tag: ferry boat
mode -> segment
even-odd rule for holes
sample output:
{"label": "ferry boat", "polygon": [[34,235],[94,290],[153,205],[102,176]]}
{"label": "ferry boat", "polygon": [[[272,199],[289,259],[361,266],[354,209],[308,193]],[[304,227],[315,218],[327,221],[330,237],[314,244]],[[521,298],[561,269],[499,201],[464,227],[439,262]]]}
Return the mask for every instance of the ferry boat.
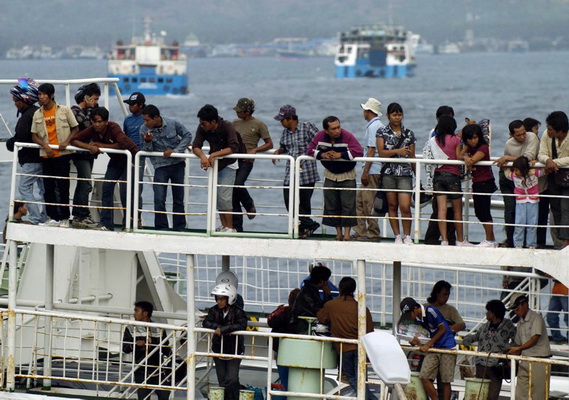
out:
{"label": "ferry boat", "polygon": [[111,53],[108,60],[108,77],[119,79],[118,85],[122,93],[142,92],[146,95],[183,95],[188,93],[187,56],[180,51],[179,43],[175,42],[169,45],[164,42],[165,31],[157,35],[151,31],[151,19],[146,17],[145,21],[144,37],[140,38],[136,37],[128,44],[118,41]]}
{"label": "ferry boat", "polygon": [[418,40],[417,36],[406,30],[401,26],[395,26],[380,24],[365,26],[356,26],[346,32],[341,32],[335,58],[336,78],[358,78],[362,77],[399,78],[411,76],[415,67],[414,48],[413,42]]}
{"label": "ferry boat", "polygon": [[[286,301],[289,292],[307,276],[309,262],[322,261],[333,271],[332,280],[337,283],[342,276],[357,276],[360,321],[365,320],[365,305],[371,310],[376,330],[392,332],[399,315],[399,299],[409,296],[425,300],[435,281],[443,278],[454,284],[450,303],[460,309],[471,331],[484,321],[486,301],[506,294],[505,302],[513,291],[504,291],[500,277],[514,276],[520,279],[514,290],[529,293],[533,310],[544,310],[536,268],[569,285],[569,271],[566,266],[568,250],[551,250],[432,246],[422,245],[418,238],[427,218],[421,211],[419,200],[414,210],[415,246],[386,242],[337,242],[325,232],[304,240],[298,240],[298,209],[286,211],[282,203],[282,170],[272,168],[276,176],[256,181],[252,174],[250,190],[255,190],[257,221],[270,218],[274,231],[238,233],[216,232],[216,173],[211,169],[202,173],[199,159],[190,153],[171,155],[185,159],[189,168],[184,185],[192,194],[192,204],[186,194],[186,212],[190,229],[183,232],[158,231],[127,220],[124,231],[101,231],[7,223],[7,245],[2,253],[0,312],[3,322],[0,326],[0,388],[8,391],[23,390],[34,394],[85,397],[134,398],[136,389],[168,390],[174,396],[189,399],[213,397],[218,386],[212,367],[211,330],[200,327],[204,309],[214,304],[210,293],[220,272],[230,270],[237,275],[247,314],[260,317],[260,322],[249,321],[249,330],[238,333],[246,338],[245,354],[228,356],[242,359],[240,383],[261,388],[268,397],[282,395],[306,397],[306,391],[280,393],[272,384],[276,379],[272,342],[276,337],[307,340],[323,352],[337,339],[319,336],[271,334],[262,318]],[[137,364],[123,350],[123,332],[128,325],[167,333],[157,348],[170,348],[172,355],[164,358],[159,380],[136,382],[133,371],[147,366],[148,359]],[[365,400],[364,385],[371,385],[382,399],[396,398],[371,368],[367,379],[361,374],[357,393],[351,392],[339,377],[334,362],[316,367],[317,391],[307,394],[318,397]],[[274,159],[291,161],[291,196],[298,196],[299,168],[307,155],[295,160],[287,155],[257,154],[228,157],[254,159],[258,169],[271,166]],[[557,370],[549,388],[561,398],[569,395],[567,344],[554,352]],[[144,220],[152,220],[153,204],[138,204],[139,185],[128,185],[126,211],[116,196],[115,222],[120,223],[123,211],[129,216],[131,206],[143,213]],[[152,322],[130,321],[134,301],[152,301],[156,310]],[[10,203],[17,199],[15,154],[0,159],[12,166]],[[100,186],[107,158],[101,154],[96,161],[93,179]],[[458,373],[453,388],[460,400],[465,396],[465,381]],[[139,166],[141,157],[163,157],[162,153],[139,152],[132,162]],[[105,94],[115,79],[86,79],[104,85]],[[313,219],[321,217],[320,203],[315,195]],[[514,391],[504,383],[503,395],[514,399]],[[140,182],[139,167],[126,180]],[[279,202],[263,201],[272,192],[277,194]],[[99,204],[95,194],[90,204],[95,215]],[[419,180],[425,160],[416,159]],[[310,358],[301,349],[296,356],[303,362]],[[515,265],[524,270],[513,272],[500,268]],[[360,367],[365,368],[366,355],[360,350]],[[59,81],[63,85],[78,85],[84,81]],[[476,353],[458,349],[457,354],[470,355]],[[360,341],[366,328],[360,323]],[[416,185],[415,194],[418,201],[420,185]],[[385,218],[382,233],[388,231]],[[357,162],[371,161],[363,156]]]}

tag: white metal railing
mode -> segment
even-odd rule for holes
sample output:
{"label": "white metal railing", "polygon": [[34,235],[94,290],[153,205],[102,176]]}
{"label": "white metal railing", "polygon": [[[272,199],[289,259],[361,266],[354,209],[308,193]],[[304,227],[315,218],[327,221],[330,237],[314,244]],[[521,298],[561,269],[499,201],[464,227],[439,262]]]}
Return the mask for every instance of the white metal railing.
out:
{"label": "white metal railing", "polygon": [[[67,382],[63,387],[76,382],[93,395],[128,397],[139,388],[154,390],[185,391],[188,399],[194,390],[204,393],[211,382],[211,359],[220,355],[211,351],[212,330],[201,328],[190,329],[176,325],[80,315],[49,311],[32,311],[16,309],[14,313],[17,323],[14,358],[13,376],[6,377],[19,382],[28,389],[33,389],[32,382],[40,381],[45,390],[52,388],[65,395],[65,389],[59,388],[58,382]],[[294,392],[284,392],[271,389],[274,373],[273,340],[280,338],[289,338],[344,344],[357,344],[359,340],[354,340],[317,336],[281,334],[261,331],[239,331],[221,340],[237,340],[236,335],[244,337],[246,342],[244,354],[224,354],[224,357],[241,359],[249,365],[256,365],[265,370],[264,378],[259,378],[253,386],[260,384],[266,387],[268,396],[281,395],[333,399],[350,398],[339,394],[327,393],[321,385],[319,395]],[[430,352],[455,354],[459,356],[514,360],[569,367],[568,357],[546,359],[462,350],[429,349]],[[145,356],[135,361],[131,353],[125,353],[137,338],[145,337],[149,340],[149,332],[162,339],[145,348]],[[7,332],[0,323],[0,366],[4,372],[8,365]],[[125,340],[123,334],[128,329],[140,328],[139,332],[132,342]],[[327,370],[320,368],[320,379],[331,374],[336,377],[341,374],[341,370]],[[516,363],[512,361],[511,366],[513,380],[509,397],[514,398]],[[404,345],[410,363],[417,348]],[[381,384],[372,372],[364,384]],[[193,350],[187,346],[189,337],[196,342]],[[0,315],[4,320],[10,311],[0,310]],[[0,387],[4,387],[4,374],[0,374]],[[241,383],[246,385],[252,383],[241,379]],[[364,356],[360,361],[362,365],[366,363]],[[468,367],[473,364],[468,361],[464,365]],[[155,372],[156,379],[150,379]]]}

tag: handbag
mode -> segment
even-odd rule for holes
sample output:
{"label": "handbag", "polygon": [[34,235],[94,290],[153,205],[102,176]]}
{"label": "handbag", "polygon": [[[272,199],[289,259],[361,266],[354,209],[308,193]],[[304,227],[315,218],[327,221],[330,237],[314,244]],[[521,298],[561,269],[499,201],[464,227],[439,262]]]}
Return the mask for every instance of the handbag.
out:
{"label": "handbag", "polygon": [[[564,188],[569,187],[569,169],[563,168],[564,169],[559,169],[554,175],[554,180],[557,185]],[[553,137],[552,142],[552,153],[553,159],[557,159],[558,157],[555,140]]]}

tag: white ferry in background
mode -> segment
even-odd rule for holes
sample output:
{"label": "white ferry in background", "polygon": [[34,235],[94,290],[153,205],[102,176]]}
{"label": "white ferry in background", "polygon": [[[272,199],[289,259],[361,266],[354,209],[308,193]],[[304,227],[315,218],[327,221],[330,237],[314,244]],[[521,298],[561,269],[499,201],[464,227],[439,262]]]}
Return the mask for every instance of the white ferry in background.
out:
{"label": "white ferry in background", "polygon": [[340,42],[337,48],[335,60],[337,78],[379,77],[386,78],[411,76],[415,66],[414,55],[415,47],[412,42],[418,40],[418,36],[400,26],[377,24],[366,26],[357,26],[346,32],[341,32],[339,38]]}
{"label": "white ferry in background", "polygon": [[170,45],[166,44],[164,40],[166,32],[162,31],[158,36],[150,30],[152,19],[146,18],[145,23],[144,38],[134,37],[130,44],[124,44],[119,40],[108,58],[108,77],[119,78],[118,86],[122,93],[128,93],[139,91],[149,95],[164,95],[168,94],[181,95],[188,93],[187,56],[181,53],[179,44],[175,41]]}

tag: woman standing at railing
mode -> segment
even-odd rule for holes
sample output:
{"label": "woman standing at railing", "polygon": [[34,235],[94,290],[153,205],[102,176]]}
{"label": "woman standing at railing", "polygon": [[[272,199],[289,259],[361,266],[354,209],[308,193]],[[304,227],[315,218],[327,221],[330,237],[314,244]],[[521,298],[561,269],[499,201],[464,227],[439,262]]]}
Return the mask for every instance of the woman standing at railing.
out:
{"label": "woman standing at railing", "polygon": [[[387,191],[387,197],[389,212],[389,221],[395,237],[395,243],[414,244],[410,235],[411,229],[411,195],[413,188],[412,175],[416,164],[406,163],[387,163],[382,170],[382,184],[383,188],[397,191]],[[390,103],[387,109],[388,125],[377,132],[376,147],[380,157],[399,158],[415,158],[415,149],[416,139],[413,131],[405,128],[402,123],[404,115],[402,107],[397,103]],[[400,232],[398,210],[401,212],[403,232],[403,238]]]}
{"label": "woman standing at railing", "polygon": [[[438,224],[442,239],[441,245],[448,246],[447,227],[446,215],[447,211],[447,199],[451,200],[457,236],[456,246],[468,246],[472,244],[464,240],[463,232],[462,213],[462,193],[460,178],[460,170],[459,165],[453,165],[443,164],[436,168],[433,181],[433,185],[438,206]],[[460,156],[461,146],[461,138],[454,134],[456,130],[457,126],[455,119],[449,116],[443,115],[440,118],[436,128],[437,135],[431,139],[431,147],[434,148],[433,154],[444,154],[447,160],[458,160]]]}
{"label": "woman standing at railing", "polygon": [[485,239],[477,246],[484,247],[497,247],[498,245],[495,239],[493,228],[493,219],[491,213],[491,194],[495,192],[497,188],[491,166],[476,166],[477,161],[490,161],[490,151],[480,126],[476,124],[469,124],[462,129],[462,137],[466,144],[461,153],[461,158],[463,159],[468,170],[472,171],[472,185],[475,214],[478,219],[483,225],[485,233]]}

